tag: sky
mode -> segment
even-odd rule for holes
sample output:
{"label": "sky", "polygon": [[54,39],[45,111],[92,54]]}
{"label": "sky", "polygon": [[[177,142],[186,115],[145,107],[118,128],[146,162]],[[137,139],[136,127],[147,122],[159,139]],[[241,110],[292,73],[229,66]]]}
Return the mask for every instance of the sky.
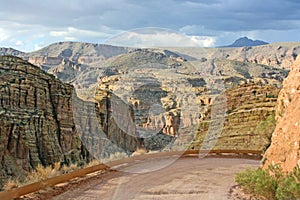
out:
{"label": "sky", "polygon": [[[135,29],[143,36],[139,40],[147,41],[152,40],[153,44],[166,46],[173,43],[189,47],[189,43],[184,40],[176,38],[176,33],[201,46],[210,47],[228,45],[240,37],[246,36],[252,39],[257,39],[272,43],[277,42],[300,41],[300,0],[294,0],[179,0],[73,0],[11,0],[7,1],[1,0],[0,7],[0,47],[10,47],[27,52],[37,50],[54,42],[73,41],[110,44],[117,40],[119,45],[128,45],[128,37],[136,38]],[[169,31],[155,31],[154,37],[153,30],[167,30]],[[154,43],[158,39],[160,43]],[[148,30],[152,31],[149,35]]]}

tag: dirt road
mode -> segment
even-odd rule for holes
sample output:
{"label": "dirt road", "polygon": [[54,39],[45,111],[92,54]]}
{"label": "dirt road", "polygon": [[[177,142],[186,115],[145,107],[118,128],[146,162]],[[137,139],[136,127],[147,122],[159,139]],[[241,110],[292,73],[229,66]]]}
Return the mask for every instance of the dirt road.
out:
{"label": "dirt road", "polygon": [[[259,161],[255,160],[231,158],[206,158],[200,159],[196,158],[186,157],[177,160],[168,166],[160,164],[168,161],[169,158],[149,159],[125,166],[119,166],[116,171],[105,174],[98,179],[79,186],[60,195],[52,198],[56,200],[77,199],[88,200],[92,199],[115,200],[151,200],[167,199],[182,200],[193,200],[210,199],[215,200],[228,199],[229,190],[234,184],[234,174],[248,167],[259,167]],[[156,170],[157,166],[164,166],[162,169]]]}

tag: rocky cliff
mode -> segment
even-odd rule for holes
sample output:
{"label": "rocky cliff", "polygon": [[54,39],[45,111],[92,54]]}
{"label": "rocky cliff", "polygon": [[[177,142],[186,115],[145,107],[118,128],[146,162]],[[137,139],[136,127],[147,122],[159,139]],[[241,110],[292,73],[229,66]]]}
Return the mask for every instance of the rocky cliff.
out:
{"label": "rocky cliff", "polygon": [[227,102],[223,102],[223,106],[227,104],[227,111],[219,114],[224,116],[224,128],[214,149],[247,149],[264,150],[270,143],[271,134],[275,126],[274,114],[277,96],[283,79],[287,75],[287,71],[262,65],[218,59],[192,64],[183,59],[179,60],[179,57],[169,56],[163,52],[147,49],[134,51],[116,58],[108,68],[108,73],[103,73],[98,83],[96,101],[100,102],[102,98],[107,98],[108,91],[116,95],[132,108],[130,112],[121,124],[133,123],[137,134],[141,137],[146,148],[150,150],[160,150],[172,145],[176,148],[185,148],[200,149],[211,125],[211,112],[213,104],[223,87],[226,92]]}
{"label": "rocky cliff", "polygon": [[[126,153],[133,152],[138,146],[138,141],[134,134],[130,135],[125,134],[116,123],[111,115],[111,104],[109,98],[103,98],[98,102],[88,102],[80,100],[76,95],[72,86],[58,80],[53,76],[48,74],[37,67],[19,58],[11,56],[0,56],[0,63],[0,138],[1,142],[0,147],[0,156],[1,160],[0,165],[0,186],[9,176],[23,176],[26,172],[35,168],[38,164],[47,165],[51,165],[57,162],[68,164],[74,163],[78,165],[84,164],[93,158],[102,159],[117,151],[122,151]],[[131,109],[121,104],[118,108],[128,112]],[[115,97],[114,102],[117,101]]]}
{"label": "rocky cliff", "polygon": [[44,48],[34,52],[26,53],[10,48],[0,48],[0,55],[11,55],[20,57],[25,60],[51,74],[52,74],[57,78],[65,82],[69,82],[73,81],[75,77],[87,68],[95,65],[100,66],[106,60],[112,57],[129,52],[132,48],[122,47],[118,47],[109,45],[97,44],[74,42],[58,42],[50,45]]}
{"label": "rocky cliff", "polygon": [[[269,146],[272,133],[275,128],[275,118],[274,120],[276,102],[279,89],[271,85],[259,82],[255,83],[253,82],[239,85],[226,90],[227,104],[227,110],[224,119],[224,123],[221,131],[217,137],[216,144],[212,147],[215,149],[221,149],[264,150]],[[201,121],[193,141],[190,146],[191,149],[199,149],[204,145],[203,143],[210,136],[208,131],[212,123],[210,115],[206,115],[206,117]]]}
{"label": "rocky cliff", "polygon": [[1,182],[10,176],[23,176],[25,172],[33,169],[39,164],[46,165],[50,165],[56,162],[62,162],[66,164],[75,163],[84,163],[90,160],[89,154],[85,149],[78,135],[73,121],[72,102],[72,95],[73,87],[56,79],[51,75],[44,72],[39,68],[28,63],[18,58],[10,56],[0,57],[0,108],[0,138],[1,142],[0,147],[0,170]]}
{"label": "rocky cliff", "polygon": [[23,56],[25,55],[25,53],[12,48],[10,48],[0,47],[0,56],[7,55],[20,56],[18,57]]}
{"label": "rocky cliff", "polygon": [[271,145],[268,149],[264,156],[265,160],[264,167],[266,167],[270,164],[275,163],[279,164],[283,167],[284,171],[291,171],[295,166],[300,164],[300,123],[300,119],[299,115],[300,111],[300,57],[298,56],[296,61],[291,70],[288,76],[284,81],[282,90],[280,91],[277,103],[276,110],[276,117],[277,123],[276,128],[272,136],[272,141]]}

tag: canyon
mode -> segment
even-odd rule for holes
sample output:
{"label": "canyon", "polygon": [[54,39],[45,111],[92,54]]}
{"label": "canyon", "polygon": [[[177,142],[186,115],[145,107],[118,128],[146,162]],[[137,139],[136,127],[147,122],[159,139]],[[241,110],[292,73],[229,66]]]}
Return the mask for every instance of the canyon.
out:
{"label": "canyon", "polygon": [[[167,151],[189,149],[245,149],[266,151],[270,143],[277,121],[286,106],[287,98],[296,99],[297,87],[290,87],[288,93],[279,92],[283,81],[290,69],[292,74],[296,74],[295,60],[300,51],[300,43],[287,43],[273,44],[254,47],[198,49],[190,48],[142,49],[83,43],[64,42],[54,44],[35,52],[27,53],[5,48],[0,48],[0,105],[1,125],[0,129],[1,149],[1,184],[11,176],[24,176],[39,164],[46,166],[59,162],[67,164],[75,163],[81,166],[95,158],[100,160],[118,152],[122,152],[129,156],[138,148],[144,148],[148,151]],[[278,106],[278,99],[283,99],[284,105]]]}

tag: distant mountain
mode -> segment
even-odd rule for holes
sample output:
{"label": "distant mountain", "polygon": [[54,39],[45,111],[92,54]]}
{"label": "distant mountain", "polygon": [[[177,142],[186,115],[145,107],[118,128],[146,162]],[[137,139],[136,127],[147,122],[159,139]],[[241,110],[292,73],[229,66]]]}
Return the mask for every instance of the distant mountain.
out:
{"label": "distant mountain", "polygon": [[269,44],[269,43],[259,40],[253,40],[246,37],[242,37],[238,39],[232,44],[224,47],[237,47],[252,46],[257,46]]}
{"label": "distant mountain", "polygon": [[114,46],[102,44],[98,44],[75,42],[59,42],[50,45],[41,49],[37,51],[25,53],[11,48],[0,47],[0,56],[7,55],[11,55],[16,56],[28,61],[28,62],[37,66],[51,74],[55,75],[56,77],[65,82],[69,82],[73,80],[78,74],[89,67],[94,66],[98,67],[103,65],[104,61],[112,57],[127,53],[135,49],[134,48]]}
{"label": "distant mountain", "polygon": [[0,56],[8,55],[19,56],[24,56],[25,53],[18,50],[12,48],[0,47]]}

